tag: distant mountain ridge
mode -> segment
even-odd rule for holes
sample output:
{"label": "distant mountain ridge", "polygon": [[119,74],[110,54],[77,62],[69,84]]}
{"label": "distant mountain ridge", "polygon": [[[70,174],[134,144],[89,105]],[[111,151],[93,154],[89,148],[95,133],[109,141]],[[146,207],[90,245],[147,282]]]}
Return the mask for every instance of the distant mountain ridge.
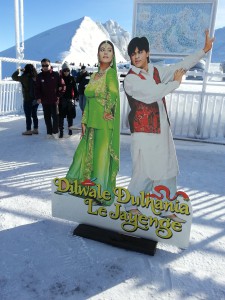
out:
{"label": "distant mountain ridge", "polygon": [[[90,18],[86,16],[82,18],[56,27],[29,38],[23,43],[25,44],[24,59],[39,61],[45,57],[49,58],[52,62],[61,61],[68,61],[69,63],[94,65],[97,61],[97,53],[98,45],[104,40],[110,40],[114,42],[117,62],[126,61],[125,56],[127,45],[130,39],[129,33],[120,27],[117,22],[110,20],[103,24],[94,21]],[[15,68],[15,64],[3,63],[3,78],[11,75]],[[7,57],[11,57],[15,58],[16,54],[15,46],[0,52],[0,56]]]}
{"label": "distant mountain ridge", "polygon": [[102,24],[98,22],[97,23],[103,31],[104,29],[107,35],[108,34],[110,39],[120,50],[123,56],[128,60],[129,58],[127,52],[127,47],[131,38],[130,35],[130,33],[126,31],[116,22],[112,20],[110,20],[103,24]]}
{"label": "distant mountain ridge", "polygon": [[[85,16],[85,17],[79,19],[53,28],[25,40],[25,55],[24,59],[34,60],[39,61],[45,57],[49,58],[52,62],[61,61],[66,61],[77,64],[88,64],[92,65],[97,63],[97,49],[100,42],[107,39],[111,40],[115,46],[116,56],[117,62],[123,62],[130,59],[127,55],[127,46],[131,38],[130,33],[124,30],[117,22],[110,20],[103,24],[99,22],[95,22],[90,18]],[[216,40],[213,49],[211,62],[218,63],[225,60],[225,27],[215,30],[215,36]],[[10,76],[15,69],[15,64],[3,63],[2,71],[3,77]],[[0,52],[0,56],[14,58],[16,54],[15,46]]]}

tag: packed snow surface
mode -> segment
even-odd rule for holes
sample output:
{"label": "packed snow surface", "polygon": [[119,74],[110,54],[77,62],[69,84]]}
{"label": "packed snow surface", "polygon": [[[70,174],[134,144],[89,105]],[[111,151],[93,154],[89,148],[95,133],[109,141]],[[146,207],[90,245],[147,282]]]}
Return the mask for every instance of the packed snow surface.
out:
{"label": "packed snow surface", "polygon": [[[10,116],[0,117],[0,136],[1,140],[0,155],[1,164],[0,185],[0,300],[63,299],[124,300],[132,299],[179,300],[188,299],[221,300],[225,299],[225,169],[225,147],[221,145],[183,141],[175,141],[180,168],[178,182],[179,190],[184,190],[191,197],[193,209],[193,221],[189,247],[186,251],[173,246],[158,243],[155,257],[118,248],[72,235],[73,230],[79,224],[51,217],[51,179],[64,176],[71,162],[80,138],[80,131],[76,130],[71,137],[58,140],[47,140],[42,112],[39,111],[40,135],[22,136],[21,132],[25,130],[25,118],[21,116]],[[121,159],[120,170],[117,181],[127,187],[131,177],[130,135],[121,135]],[[80,127],[80,112],[78,108],[78,115],[75,121],[75,126]]]}

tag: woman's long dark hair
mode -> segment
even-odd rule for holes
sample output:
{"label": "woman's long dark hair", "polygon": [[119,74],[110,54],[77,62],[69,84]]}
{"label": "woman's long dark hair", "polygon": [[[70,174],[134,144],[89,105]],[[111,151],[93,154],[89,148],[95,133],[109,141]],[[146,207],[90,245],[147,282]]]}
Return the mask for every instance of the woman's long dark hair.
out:
{"label": "woman's long dark hair", "polygon": [[37,76],[37,71],[35,67],[31,64],[26,64],[24,68],[24,70],[23,74],[27,74],[31,75],[32,78]]}

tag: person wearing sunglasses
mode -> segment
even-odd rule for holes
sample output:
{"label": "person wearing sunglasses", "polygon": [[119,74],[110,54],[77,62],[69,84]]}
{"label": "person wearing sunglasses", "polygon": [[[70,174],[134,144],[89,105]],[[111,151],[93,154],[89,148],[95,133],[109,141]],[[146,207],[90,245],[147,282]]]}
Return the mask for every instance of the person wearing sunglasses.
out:
{"label": "person wearing sunglasses", "polygon": [[65,84],[62,78],[60,77],[58,72],[53,71],[52,66],[51,68],[50,60],[46,58],[41,60],[41,64],[42,68],[40,73],[38,74],[36,82],[35,97],[36,95],[37,102],[42,104],[47,133],[48,138],[54,137],[55,139],[59,139],[58,132],[59,123],[58,120],[58,111],[59,97],[62,96],[65,91]]}
{"label": "person wearing sunglasses", "polygon": [[64,118],[67,118],[68,128],[68,134],[72,136],[72,130],[73,120],[76,116],[76,111],[75,100],[78,96],[78,93],[75,80],[73,76],[70,73],[70,67],[68,63],[64,62],[62,66],[62,71],[61,69],[60,75],[65,83],[66,87],[66,90],[64,94],[60,97],[59,106],[59,138],[63,138],[64,130]]}

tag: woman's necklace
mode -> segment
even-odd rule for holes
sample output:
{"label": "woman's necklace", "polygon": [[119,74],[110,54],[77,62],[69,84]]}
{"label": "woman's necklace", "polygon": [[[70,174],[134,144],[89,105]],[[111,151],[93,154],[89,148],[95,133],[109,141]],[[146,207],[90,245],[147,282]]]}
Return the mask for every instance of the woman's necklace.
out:
{"label": "woman's necklace", "polygon": [[103,76],[105,73],[105,71],[99,71],[96,73],[100,76]]}
{"label": "woman's necklace", "polygon": [[100,77],[104,75],[109,68],[108,68],[104,70],[103,71],[99,69],[99,71],[97,73],[99,76]]}

